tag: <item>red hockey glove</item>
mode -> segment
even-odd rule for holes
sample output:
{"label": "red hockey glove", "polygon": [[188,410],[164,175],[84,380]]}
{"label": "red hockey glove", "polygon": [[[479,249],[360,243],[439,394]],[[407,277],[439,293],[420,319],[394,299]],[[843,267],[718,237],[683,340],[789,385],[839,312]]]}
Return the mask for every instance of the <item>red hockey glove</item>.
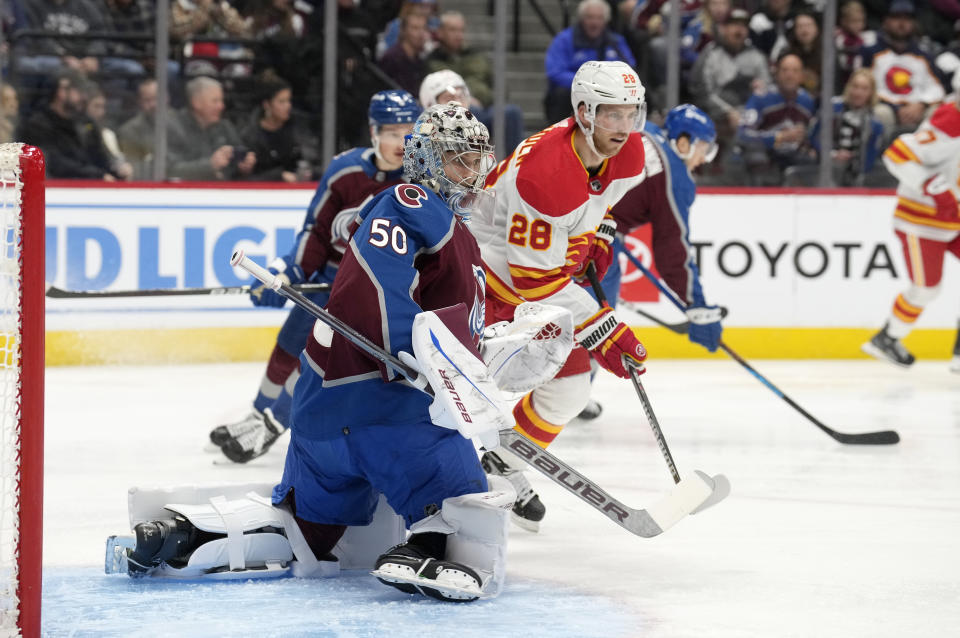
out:
{"label": "red hockey glove", "polygon": [[959,215],[957,199],[951,191],[949,183],[941,174],[937,174],[926,181],[923,186],[923,192],[934,200],[937,211],[937,218],[944,221],[957,221]]}
{"label": "red hockey glove", "polygon": [[607,215],[602,221],[595,234],[593,242],[583,263],[574,275],[574,279],[582,279],[586,274],[589,263],[594,262],[598,279],[602,280],[611,264],[614,254],[612,246],[615,236],[617,223],[612,216]]}
{"label": "red hockey glove", "polygon": [[618,320],[611,308],[604,307],[577,328],[574,336],[578,343],[589,350],[598,363],[611,372],[623,378],[629,378],[630,375],[623,362],[623,357],[630,358],[641,375],[645,370],[642,364],[648,353],[629,327]]}

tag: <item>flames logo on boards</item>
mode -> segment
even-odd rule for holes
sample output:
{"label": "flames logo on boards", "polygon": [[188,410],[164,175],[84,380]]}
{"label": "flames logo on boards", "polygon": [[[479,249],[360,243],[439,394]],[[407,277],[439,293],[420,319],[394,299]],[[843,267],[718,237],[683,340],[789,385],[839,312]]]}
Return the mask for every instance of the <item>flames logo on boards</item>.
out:
{"label": "flames logo on boards", "polygon": [[884,78],[887,89],[893,93],[899,95],[905,95],[910,93],[912,89],[912,74],[910,70],[900,66],[892,66],[886,73]]}

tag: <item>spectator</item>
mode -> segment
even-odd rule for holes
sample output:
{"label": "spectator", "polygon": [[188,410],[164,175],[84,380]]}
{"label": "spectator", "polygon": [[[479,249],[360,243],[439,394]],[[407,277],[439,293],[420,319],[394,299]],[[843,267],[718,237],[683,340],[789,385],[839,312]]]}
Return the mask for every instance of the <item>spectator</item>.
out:
{"label": "spectator", "polygon": [[100,179],[111,182],[120,177],[128,177],[113,172],[108,153],[95,126],[83,113],[82,81],[77,73],[64,71],[58,74],[46,107],[33,112],[19,127],[17,134],[18,140],[40,147],[46,159],[47,176],[51,178],[80,179]]}
{"label": "spectator", "polygon": [[764,0],[763,7],[749,19],[750,40],[754,46],[766,55],[769,60],[776,60],[780,52],[786,49],[788,45],[787,36],[791,5],[791,0]]}
{"label": "spectator", "polygon": [[[461,83],[465,83],[470,98],[468,104],[464,104],[485,124],[492,135],[494,114],[491,105],[493,100],[492,75],[489,56],[466,46],[465,38],[466,22],[462,13],[450,11],[440,15],[440,26],[436,32],[437,46],[427,59],[427,68],[431,73],[448,69],[458,75]],[[504,104],[505,122],[505,139],[506,149],[499,149],[504,156],[517,146],[524,137],[524,126],[523,113],[519,107],[513,104]],[[428,75],[421,84],[420,96],[421,106],[425,108],[438,102],[435,95],[429,96],[432,101],[428,104],[424,101],[423,88],[427,83]]]}
{"label": "spectator", "polygon": [[815,96],[819,92],[822,63],[822,46],[818,19],[809,13],[800,12],[794,17],[788,37],[789,45],[788,52],[797,56],[803,64],[803,74],[802,87]]}
{"label": "spectator", "polygon": [[[113,31],[121,35],[139,35],[153,32],[155,28],[155,5],[145,0],[104,0]],[[117,39],[110,42],[108,49],[110,56],[102,61],[103,71],[108,74],[143,76],[146,72],[145,64],[148,60],[148,48],[152,53],[152,44],[143,41]]]}
{"label": "spectator", "polygon": [[313,178],[313,172],[309,162],[304,157],[301,142],[309,137],[298,131],[291,116],[292,110],[292,92],[289,84],[280,77],[268,77],[260,82],[261,105],[242,132],[241,137],[244,143],[257,157],[257,172],[248,178],[257,181],[281,181],[290,183]]}
{"label": "spectator", "polygon": [[[863,186],[867,175],[880,167],[875,163],[885,145],[882,126],[873,113],[877,100],[876,84],[870,69],[859,69],[853,73],[845,86],[842,96],[834,97],[832,101],[833,113],[833,145],[831,151],[835,184],[842,186]],[[820,119],[815,119],[809,136],[812,147],[820,153]]]}
{"label": "spectator", "polygon": [[15,89],[12,85],[5,83],[0,83],[0,143],[10,142],[15,141],[14,134],[16,130],[19,110],[19,100]]}
{"label": "spectator", "polygon": [[113,130],[108,127],[106,120],[106,98],[102,89],[92,81],[88,81],[84,87],[85,97],[85,114],[94,127],[94,134],[99,134],[104,147],[108,154],[112,172],[123,179],[128,180],[133,177],[133,168],[125,159],[119,147],[117,136]]}
{"label": "spectator", "polygon": [[227,0],[171,0],[170,31],[171,37],[178,40],[190,40],[184,46],[184,74],[191,76],[210,75],[241,76],[248,75],[251,69],[249,64],[237,60],[252,60],[254,53],[239,43],[223,42],[202,42],[203,37],[221,38],[226,37],[249,38],[253,35],[252,20],[243,18]]}
{"label": "spectator", "polygon": [[583,63],[590,60],[611,61],[623,61],[633,67],[637,64],[625,38],[609,29],[611,10],[606,0],[581,0],[577,7],[577,22],[559,33],[552,41],[546,53],[545,64],[548,83],[548,89],[545,99],[545,113],[549,124],[564,119],[573,113],[570,89],[574,75]]}
{"label": "spectator", "polygon": [[168,123],[168,177],[192,180],[225,180],[248,176],[253,172],[257,159],[254,153],[243,147],[234,126],[222,117],[224,106],[222,86],[218,81],[207,77],[198,77],[189,81],[186,86],[187,107],[173,115]]}
{"label": "spectator", "polygon": [[954,22],[954,38],[948,44],[945,50],[937,56],[936,61],[937,66],[945,81],[945,86],[948,80],[951,84],[953,79],[960,68],[960,18]]}
{"label": "spectator", "polygon": [[[764,90],[770,79],[767,60],[763,53],[747,43],[749,14],[741,9],[733,9],[718,28],[718,39],[707,46],[699,57],[691,73],[697,105],[706,110],[716,124],[719,143],[723,152],[728,152],[734,136],[740,124],[741,110],[752,93]],[[722,167],[723,161],[714,163]]]}
{"label": "spectator", "polygon": [[686,69],[692,68],[698,56],[709,42],[713,41],[716,27],[727,15],[731,8],[730,0],[708,0],[703,8],[684,30],[681,37],[681,57],[682,67]]}
{"label": "spectator", "polygon": [[911,0],[894,0],[884,21],[877,44],[862,51],[862,65],[872,69],[880,101],[877,114],[887,132],[898,134],[915,130],[922,120],[938,106],[945,96],[944,88],[935,70],[934,60],[918,47],[916,40],[915,8]]}
{"label": "spectator", "polygon": [[835,34],[837,57],[837,82],[839,86],[845,86],[859,59],[861,49],[875,45],[877,40],[877,35],[875,31],[866,29],[866,12],[862,3],[857,0],[851,0],[841,5],[838,24]]}
{"label": "spectator", "polygon": [[421,82],[426,73],[426,68],[423,57],[428,36],[426,19],[423,15],[412,13],[401,19],[400,36],[398,42],[385,52],[379,63],[382,70],[395,80],[400,87],[412,94],[417,94]]}
{"label": "spectator", "polygon": [[142,81],[138,86],[137,97],[138,113],[119,127],[118,132],[118,142],[121,151],[134,168],[134,179],[140,180],[152,178],[153,154],[154,150],[153,145],[155,133],[155,116],[158,99],[157,83],[155,79],[150,78]]}
{"label": "spectator", "polygon": [[[69,69],[82,74],[96,73],[99,69],[99,60],[107,51],[106,44],[100,40],[65,38],[26,38],[22,49],[17,52],[16,63],[18,72],[26,74],[49,75],[64,69]],[[37,29],[68,36],[108,30],[109,21],[101,5],[82,0],[34,0],[24,3],[28,28]]]}
{"label": "spectator", "polygon": [[807,144],[807,128],[815,109],[814,99],[802,88],[803,66],[798,56],[787,53],[778,60],[773,84],[765,92],[755,94],[747,101],[738,134],[738,141],[743,147],[748,173],[754,185],[780,184],[782,171],[787,167],[813,163],[813,156]]}
{"label": "spectator", "polygon": [[[396,45],[399,41],[403,20],[410,15],[420,15],[426,19],[428,34],[435,32],[439,25],[437,14],[437,0],[404,0],[399,9],[398,16],[387,23],[379,37],[376,47],[376,56],[379,60],[386,51]],[[425,45],[427,52],[433,47],[429,39]]]}

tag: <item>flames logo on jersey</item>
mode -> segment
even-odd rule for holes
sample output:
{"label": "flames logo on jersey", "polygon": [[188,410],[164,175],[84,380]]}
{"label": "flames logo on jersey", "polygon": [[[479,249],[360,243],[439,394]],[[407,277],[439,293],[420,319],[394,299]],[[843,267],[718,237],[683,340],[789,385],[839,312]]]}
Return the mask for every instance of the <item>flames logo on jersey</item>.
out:
{"label": "flames logo on jersey", "polygon": [[912,75],[911,71],[901,66],[894,65],[885,73],[885,83],[888,90],[897,95],[904,95],[909,94],[912,90]]}
{"label": "flames logo on jersey", "polygon": [[472,267],[477,285],[473,304],[470,313],[469,320],[471,335],[475,343],[479,343],[479,340],[483,332],[485,323],[485,298],[486,276],[485,272],[483,268],[474,264]]}

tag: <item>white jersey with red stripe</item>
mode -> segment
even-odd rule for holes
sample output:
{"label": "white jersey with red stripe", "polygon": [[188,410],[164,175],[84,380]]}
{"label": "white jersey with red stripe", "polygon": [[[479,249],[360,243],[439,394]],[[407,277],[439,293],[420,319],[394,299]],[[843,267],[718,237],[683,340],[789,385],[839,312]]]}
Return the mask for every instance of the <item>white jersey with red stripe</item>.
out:
{"label": "white jersey with red stripe", "polygon": [[540,301],[564,307],[572,312],[575,324],[582,323],[598,311],[599,305],[585,289],[571,280],[586,258],[597,228],[608,211],[628,191],[644,179],[644,150],[641,135],[633,132],[618,154],[604,161],[594,176],[588,173],[574,147],[575,120],[571,117],[528,138],[488,176],[486,187],[496,195],[493,217],[473,216],[471,227],[480,247],[487,272],[487,293],[502,302],[514,307],[524,301]]}
{"label": "white jersey with red stripe", "polygon": [[938,215],[933,197],[924,193],[924,186],[928,180],[938,174],[943,176],[948,183],[955,197],[960,201],[960,109],[957,102],[948,102],[940,106],[915,132],[900,135],[884,153],[883,160],[887,168],[900,181],[897,189],[898,201],[895,216],[895,227],[903,232],[938,241],[951,241],[960,231],[960,212],[950,220]]}

